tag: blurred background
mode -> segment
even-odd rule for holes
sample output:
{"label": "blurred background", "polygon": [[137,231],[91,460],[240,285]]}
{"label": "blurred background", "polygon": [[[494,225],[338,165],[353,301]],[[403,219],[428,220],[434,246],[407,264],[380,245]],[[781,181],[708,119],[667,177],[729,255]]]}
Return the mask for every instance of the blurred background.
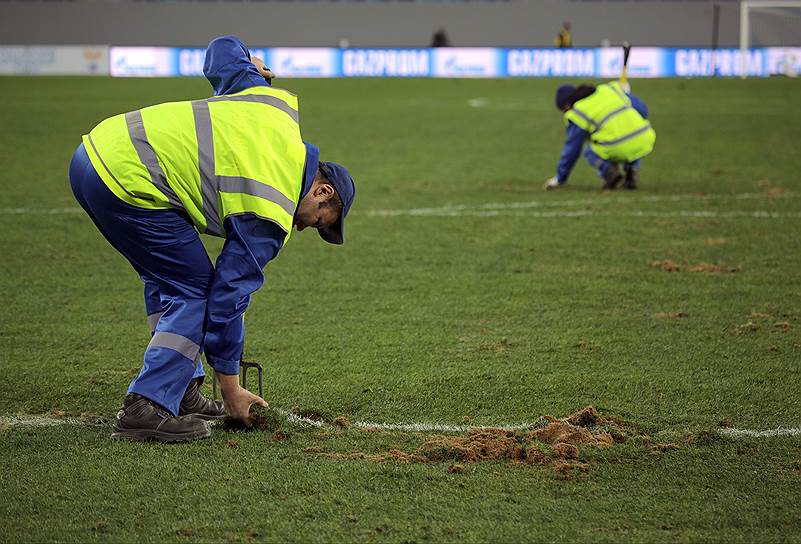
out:
{"label": "blurred background", "polygon": [[[571,22],[574,46],[596,47],[606,40],[619,43],[624,40],[647,46],[737,46],[739,38],[739,0],[299,0],[43,0],[14,0],[1,2],[0,34],[5,44],[83,44],[204,46],[211,36],[228,33],[237,34],[247,42],[264,46],[338,46],[343,39],[354,47],[417,47],[430,45],[434,32],[444,28],[453,46],[550,46],[563,21]],[[781,45],[798,38],[800,27],[775,8],[755,18],[755,45]]]}
{"label": "blurred background", "polygon": [[[797,74],[801,52],[801,1],[745,2],[734,0],[181,0],[7,0],[0,3],[0,73],[96,73],[118,75],[198,75],[196,54],[184,50],[203,48],[214,35],[235,34],[269,58],[271,48],[316,48],[316,51],[278,51],[270,62],[280,75],[293,77],[326,76],[442,76],[446,77],[575,76],[608,77],[620,67],[606,65],[619,62],[617,52],[606,54],[594,50],[628,41],[635,45],[630,77],[685,75],[738,75],[741,64],[749,75]],[[480,48],[470,52],[433,55],[407,52],[363,52],[349,56],[340,51],[431,47]],[[165,47],[178,48],[170,52],[113,51],[108,46]],[[594,53],[536,53],[537,49],[592,49]],[[788,47],[797,49],[773,51],[760,48]],[[690,54],[671,50],[691,48]],[[527,50],[521,55],[508,50]]]}

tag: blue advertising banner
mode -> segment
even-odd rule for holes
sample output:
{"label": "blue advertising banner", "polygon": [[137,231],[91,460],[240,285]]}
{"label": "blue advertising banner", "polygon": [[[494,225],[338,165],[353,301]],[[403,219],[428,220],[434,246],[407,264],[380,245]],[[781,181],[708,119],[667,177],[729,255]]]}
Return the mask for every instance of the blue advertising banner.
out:
{"label": "blue advertising banner", "polygon": [[345,77],[431,77],[431,49],[346,49],[341,51],[341,75]]}
{"label": "blue advertising banner", "polygon": [[[279,77],[319,78],[338,77],[421,77],[464,78],[529,77],[618,78],[622,67],[622,50],[618,46],[592,49],[512,48],[437,48],[433,49],[393,48],[346,49],[326,48],[253,48],[251,53],[262,58]],[[742,74],[743,60],[739,49],[666,48],[639,47],[632,49],[627,70],[629,78],[658,77],[736,77]],[[201,76],[205,50],[199,48],[112,47],[109,51],[109,73],[114,76]],[[794,76],[801,72],[801,47],[751,48],[746,51],[745,64],[746,76],[763,77],[778,74]]]}

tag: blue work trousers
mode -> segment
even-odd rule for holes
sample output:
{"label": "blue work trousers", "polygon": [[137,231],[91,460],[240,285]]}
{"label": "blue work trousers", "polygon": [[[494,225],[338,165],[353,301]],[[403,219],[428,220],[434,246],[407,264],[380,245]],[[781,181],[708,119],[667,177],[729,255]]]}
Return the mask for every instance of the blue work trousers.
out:
{"label": "blue work trousers", "polygon": [[204,376],[201,357],[205,326],[207,299],[214,275],[214,269],[196,231],[185,214],[176,210],[149,210],[128,205],[111,192],[98,175],[81,143],[72,158],[69,173],[72,190],[78,202],[110,244],[128,260],[143,281],[146,316],[151,329],[151,340],[144,354],[143,368],[128,388],[128,392],[142,395],[176,415],[188,385],[193,378]]}
{"label": "blue work trousers", "polygon": [[[596,171],[599,177],[603,178],[610,164],[614,162],[602,158],[592,150],[591,146],[587,145],[584,151],[584,156],[587,161]],[[623,163],[623,166],[626,170],[631,169],[638,170],[640,167],[641,159],[636,160],[631,162]]]}

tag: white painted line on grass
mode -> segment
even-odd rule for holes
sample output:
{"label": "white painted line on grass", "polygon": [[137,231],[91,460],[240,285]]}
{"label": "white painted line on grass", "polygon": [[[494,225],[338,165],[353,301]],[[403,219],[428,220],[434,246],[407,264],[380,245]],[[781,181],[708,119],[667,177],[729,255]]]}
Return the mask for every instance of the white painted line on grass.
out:
{"label": "white painted line on grass", "polygon": [[0,208],[0,215],[52,215],[71,214],[84,213],[84,210],[77,206],[72,207],[56,208]]}
{"label": "white painted line on grass", "polygon": [[[521,202],[497,202],[478,205],[448,205],[436,207],[401,209],[388,209],[354,210],[354,214],[372,217],[412,216],[442,216],[483,215],[483,212],[519,210],[526,210],[534,208],[559,208],[594,205],[680,202],[685,201],[701,202],[725,200],[762,200],[793,199],[801,197],[801,193],[788,192],[775,194],[762,192],[731,194],[722,193],[708,194],[647,195],[598,195],[592,198],[557,200],[544,199]],[[55,215],[84,213],[78,205],[70,207],[52,208],[0,208],[0,215]],[[769,212],[730,212],[728,213],[758,214],[754,217],[780,217]],[[717,212],[663,212],[668,213],[719,213]],[[585,215],[599,213],[584,211]],[[634,211],[629,213],[650,213]]]}
{"label": "white painted line on grass", "polygon": [[801,193],[788,192],[775,195],[769,195],[765,193],[717,194],[648,195],[625,198],[619,198],[603,195],[593,198],[562,200],[535,200],[523,202],[489,203],[478,205],[449,205],[434,207],[398,209],[377,209],[362,211],[354,210],[355,213],[371,216],[385,217],[400,216],[452,216],[465,215],[469,212],[482,212],[496,210],[504,211],[537,208],[557,208],[596,205],[617,204],[660,203],[669,202],[695,201],[699,202],[725,200],[757,200],[790,199],[801,197]]}
{"label": "white painted line on grass", "polygon": [[27,415],[23,416],[6,416],[0,417],[0,428],[11,427],[51,427],[65,425],[86,425],[86,423],[79,419],[64,417],[60,417],[45,415],[46,416]]}
{"label": "white painted line on grass", "polygon": [[788,428],[781,427],[777,428],[759,431],[755,430],[731,428],[727,428],[719,430],[720,435],[736,438],[744,437],[753,438],[782,437],[780,436],[797,436],[801,435],[801,428]]}
{"label": "white painted line on grass", "polygon": [[274,411],[287,420],[291,424],[302,427],[315,427],[319,428],[325,425],[324,421],[315,420],[281,409],[269,407],[268,409]]}
{"label": "white painted line on grass", "polygon": [[[503,423],[496,425],[484,426],[454,425],[438,423],[398,423],[355,421],[349,426],[364,429],[375,429],[389,431],[465,433],[471,430],[482,429],[524,430],[542,427],[543,419],[533,423]],[[62,417],[50,415],[12,415],[8,416],[0,416],[0,430],[15,427],[91,426],[102,427],[110,426],[112,420],[99,416],[77,417]],[[801,436],[801,427],[779,427],[774,429],[760,430],[724,428],[717,431],[720,435],[730,438],[765,438]],[[319,420],[312,419],[281,409],[269,408],[286,419],[288,423],[301,427],[321,428],[330,424]]]}
{"label": "white painted line on grass", "polygon": [[384,423],[357,421],[350,424],[354,427],[366,429],[376,429],[392,431],[421,432],[435,432],[464,433],[471,430],[486,429],[521,430],[532,429],[540,426],[540,423],[498,424],[500,425],[484,426],[454,425],[434,423]]}
{"label": "white painted line on grass", "polygon": [[801,218],[801,212],[791,212],[787,213],[763,211],[732,211],[724,212],[683,210],[663,212],[655,211],[597,211],[593,210],[517,211],[513,209],[503,210],[482,210],[474,209],[454,210],[413,209],[404,211],[396,210],[389,210],[377,211],[368,215],[379,217],[415,216],[421,217],[510,217],[548,218],[571,217],[634,217],[657,218],[723,218],[746,217],[761,219]]}

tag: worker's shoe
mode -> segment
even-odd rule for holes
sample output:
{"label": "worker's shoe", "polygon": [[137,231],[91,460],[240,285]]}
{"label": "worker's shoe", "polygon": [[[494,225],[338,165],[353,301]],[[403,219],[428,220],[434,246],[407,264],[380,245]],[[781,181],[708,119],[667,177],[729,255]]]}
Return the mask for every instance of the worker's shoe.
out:
{"label": "worker's shoe", "polygon": [[607,168],[603,176],[604,180],[604,185],[602,186],[602,190],[614,190],[621,181],[623,181],[624,177],[617,165],[611,162]]}
{"label": "worker's shoe", "polygon": [[226,413],[223,401],[209,399],[200,392],[200,387],[204,378],[196,378],[190,381],[185,394],[180,404],[179,413],[180,416],[191,415],[207,420],[214,420],[226,417]]}
{"label": "worker's shoe", "polygon": [[623,184],[623,188],[629,190],[636,190],[639,182],[639,169],[633,168],[627,168],[625,174],[625,179]]}
{"label": "worker's shoe", "polygon": [[111,437],[115,439],[122,439],[143,441],[148,440],[155,440],[161,442],[178,442],[195,440],[209,437],[211,433],[208,423],[202,419],[192,416],[174,416],[155,403],[144,397],[135,393],[128,393],[125,398],[122,406],[113,425]]}
{"label": "worker's shoe", "polygon": [[547,191],[551,191],[559,188],[564,184],[560,184],[557,178],[553,177],[548,180],[547,180],[543,186],[543,189]]}

